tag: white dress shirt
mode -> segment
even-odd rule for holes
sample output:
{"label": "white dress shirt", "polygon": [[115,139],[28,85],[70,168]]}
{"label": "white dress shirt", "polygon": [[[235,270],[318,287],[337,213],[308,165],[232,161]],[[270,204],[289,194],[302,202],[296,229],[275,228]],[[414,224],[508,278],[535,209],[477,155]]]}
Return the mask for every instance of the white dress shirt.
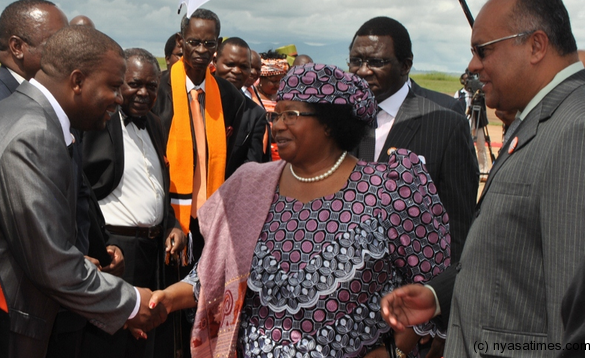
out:
{"label": "white dress shirt", "polygon": [[122,128],[124,151],[124,171],[118,186],[106,197],[98,202],[108,225],[135,227],[148,227],[160,224],[164,218],[163,207],[164,194],[161,166],[157,152],[146,129],[140,130],[132,123],[126,126],[124,124],[125,115],[120,111],[120,124]]}
{"label": "white dress shirt", "polygon": [[379,104],[380,110],[377,116],[377,122],[378,126],[375,130],[375,144],[374,161],[377,161],[380,155],[393,124],[398,111],[408,94],[410,89],[408,84],[405,84],[395,93],[380,103]]}

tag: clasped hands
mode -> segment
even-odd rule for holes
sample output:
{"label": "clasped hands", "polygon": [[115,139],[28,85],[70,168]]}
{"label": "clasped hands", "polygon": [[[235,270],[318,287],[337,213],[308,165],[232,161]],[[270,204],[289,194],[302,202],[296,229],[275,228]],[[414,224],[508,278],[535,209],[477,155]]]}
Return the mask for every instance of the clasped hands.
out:
{"label": "clasped hands", "polygon": [[125,329],[129,329],[135,338],[147,338],[146,332],[147,332],[155,328],[161,324],[166,320],[168,313],[166,307],[161,303],[156,304],[150,302],[153,293],[150,289],[144,288],[136,287],[140,294],[141,301],[137,314],[132,319],[127,320],[123,328]]}

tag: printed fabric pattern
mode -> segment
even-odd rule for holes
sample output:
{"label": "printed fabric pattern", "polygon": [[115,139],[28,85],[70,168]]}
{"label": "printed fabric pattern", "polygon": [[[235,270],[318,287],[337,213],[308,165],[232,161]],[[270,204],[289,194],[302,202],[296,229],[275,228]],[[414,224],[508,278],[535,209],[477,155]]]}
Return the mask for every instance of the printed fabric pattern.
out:
{"label": "printed fabric pattern", "polygon": [[[429,175],[416,154],[401,149],[391,156],[389,163],[358,163],[344,187],[337,193],[305,203],[278,194],[278,187],[253,256],[247,291],[241,317],[238,347],[248,357],[363,357],[368,351],[381,344],[381,335],[390,329],[380,315],[380,299],[395,288],[408,283],[427,281],[450,265],[449,250],[450,241],[448,218]],[[436,328],[430,323],[414,328],[418,333],[436,335]]]}

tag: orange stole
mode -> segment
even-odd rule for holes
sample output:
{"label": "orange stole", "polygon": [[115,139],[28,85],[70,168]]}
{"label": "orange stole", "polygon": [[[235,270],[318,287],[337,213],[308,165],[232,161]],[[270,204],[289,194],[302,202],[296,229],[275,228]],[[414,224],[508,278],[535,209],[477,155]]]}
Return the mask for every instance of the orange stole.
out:
{"label": "orange stole", "polygon": [[[170,74],[171,78],[173,107],[173,116],[167,146],[167,156],[169,163],[171,183],[170,190],[174,211],[184,233],[188,233],[191,213],[191,206],[193,186],[194,165],[193,150],[194,146],[191,125],[192,118],[190,114],[186,86],[186,75],[183,61],[179,61],[172,66]],[[208,151],[207,174],[207,197],[211,196],[222,184],[225,179],[227,140],[222,106],[219,89],[215,78],[206,70],[205,85],[205,111],[204,115],[206,139]]]}
{"label": "orange stole", "polygon": [[0,310],[4,311],[8,313],[8,309],[7,305],[1,284],[0,285]]}

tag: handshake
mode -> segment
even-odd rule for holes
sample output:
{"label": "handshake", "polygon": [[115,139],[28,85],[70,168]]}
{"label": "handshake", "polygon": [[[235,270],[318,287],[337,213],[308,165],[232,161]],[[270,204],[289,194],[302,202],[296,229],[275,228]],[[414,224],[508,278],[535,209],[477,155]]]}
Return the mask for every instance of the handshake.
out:
{"label": "handshake", "polygon": [[133,318],[127,320],[124,326],[125,330],[127,327],[136,338],[147,338],[146,332],[147,332],[155,328],[164,322],[167,319],[168,311],[162,303],[148,303],[153,294],[150,289],[144,288],[136,287],[140,294],[140,298],[141,300],[138,312]]}

